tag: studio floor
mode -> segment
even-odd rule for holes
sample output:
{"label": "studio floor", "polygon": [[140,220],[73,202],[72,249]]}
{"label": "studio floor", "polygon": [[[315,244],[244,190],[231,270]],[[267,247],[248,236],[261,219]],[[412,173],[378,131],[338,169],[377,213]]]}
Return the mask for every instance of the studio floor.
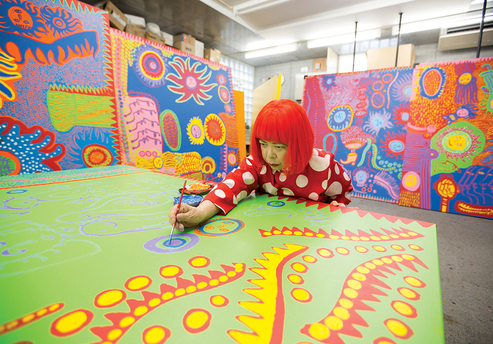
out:
{"label": "studio floor", "polygon": [[437,227],[439,262],[444,320],[445,339],[447,344],[493,344],[493,224],[492,220],[406,207],[393,204],[358,198],[353,198],[351,205],[364,210],[435,223]]}

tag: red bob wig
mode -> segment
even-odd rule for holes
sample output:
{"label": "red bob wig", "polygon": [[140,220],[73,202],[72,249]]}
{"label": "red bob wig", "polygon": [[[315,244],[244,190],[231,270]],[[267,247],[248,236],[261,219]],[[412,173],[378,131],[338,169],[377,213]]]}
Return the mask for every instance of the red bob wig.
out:
{"label": "red bob wig", "polygon": [[297,174],[301,173],[308,163],[313,153],[314,139],[313,131],[305,111],[297,102],[286,99],[279,99],[270,102],[262,108],[257,117],[253,126],[251,136],[251,153],[256,164],[261,165],[264,163],[259,142],[260,139],[271,142],[288,144],[287,153],[284,163],[284,173],[289,174]]}

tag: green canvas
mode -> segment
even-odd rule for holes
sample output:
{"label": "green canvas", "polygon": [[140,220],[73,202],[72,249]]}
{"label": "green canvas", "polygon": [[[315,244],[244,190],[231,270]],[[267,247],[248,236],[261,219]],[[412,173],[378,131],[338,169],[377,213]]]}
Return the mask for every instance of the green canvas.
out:
{"label": "green canvas", "polygon": [[216,216],[201,226],[175,233],[171,242],[168,212],[185,179],[122,165],[107,168],[64,171],[5,179],[1,181],[0,247],[0,342],[5,343],[239,343],[398,343],[444,343],[436,234],[436,225],[348,208],[342,209],[301,199],[263,195],[247,198],[226,216]]}

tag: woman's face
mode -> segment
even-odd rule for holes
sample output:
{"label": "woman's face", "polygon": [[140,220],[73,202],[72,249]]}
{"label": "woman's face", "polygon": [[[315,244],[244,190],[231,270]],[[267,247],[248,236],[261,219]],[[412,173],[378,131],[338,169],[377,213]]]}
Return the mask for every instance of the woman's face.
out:
{"label": "woman's face", "polygon": [[271,169],[275,171],[282,171],[284,166],[284,161],[286,157],[288,145],[287,144],[279,143],[272,142],[259,139],[261,149],[262,157],[266,163],[270,165]]}

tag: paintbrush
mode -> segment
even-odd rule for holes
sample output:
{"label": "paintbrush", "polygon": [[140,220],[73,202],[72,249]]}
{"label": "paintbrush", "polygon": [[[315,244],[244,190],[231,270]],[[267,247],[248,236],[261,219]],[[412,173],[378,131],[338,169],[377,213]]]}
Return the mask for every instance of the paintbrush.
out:
{"label": "paintbrush", "polygon": [[177,208],[177,210],[175,214],[175,221],[173,226],[168,244],[168,246],[171,246],[171,242],[173,234],[177,221],[177,216],[180,210],[180,208],[182,201],[183,196],[187,181],[185,180],[181,193]]}

